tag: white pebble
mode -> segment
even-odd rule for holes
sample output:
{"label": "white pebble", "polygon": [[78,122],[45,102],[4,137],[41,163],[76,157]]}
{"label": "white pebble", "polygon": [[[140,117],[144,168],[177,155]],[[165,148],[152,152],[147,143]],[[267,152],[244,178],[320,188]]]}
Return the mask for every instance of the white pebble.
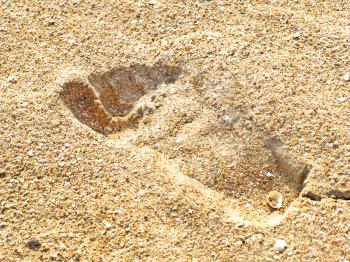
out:
{"label": "white pebble", "polygon": [[295,38],[299,38],[301,34],[301,29],[298,27],[296,27],[293,31],[293,37]]}
{"label": "white pebble", "polygon": [[343,77],[344,80],[348,82],[350,81],[350,74],[348,73],[346,73]]}
{"label": "white pebble", "polygon": [[264,175],[268,177],[273,177],[273,174],[269,172],[268,172]]}
{"label": "white pebble", "polygon": [[287,248],[288,246],[284,240],[282,239],[278,239],[277,241],[276,239],[275,246],[276,251],[278,251],[280,253],[284,252]]}
{"label": "white pebble", "polygon": [[239,246],[241,246],[243,243],[244,242],[243,239],[240,238],[238,239],[234,242],[234,245]]}
{"label": "white pebble", "polygon": [[35,156],[34,155],[33,149],[32,151],[31,149],[27,151],[27,155],[31,157]]}

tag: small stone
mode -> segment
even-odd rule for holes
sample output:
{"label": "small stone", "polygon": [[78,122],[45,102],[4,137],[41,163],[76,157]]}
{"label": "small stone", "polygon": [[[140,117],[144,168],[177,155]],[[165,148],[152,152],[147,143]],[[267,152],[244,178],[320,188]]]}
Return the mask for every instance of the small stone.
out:
{"label": "small stone", "polygon": [[348,73],[346,73],[343,77],[344,81],[349,82],[350,82],[350,74]]}
{"label": "small stone", "polygon": [[31,157],[35,156],[34,155],[33,149],[32,151],[31,149],[27,151],[27,155]]}
{"label": "small stone", "polygon": [[234,243],[234,245],[239,246],[240,246],[244,243],[244,239],[240,238],[238,238]]}
{"label": "small stone", "polygon": [[298,27],[296,27],[293,31],[293,38],[299,38],[301,34],[301,29]]}
{"label": "small stone", "polygon": [[269,172],[268,172],[264,175],[267,177],[273,177],[273,174]]}
{"label": "small stone", "polygon": [[27,247],[32,250],[36,250],[40,248],[41,244],[37,239],[30,239],[27,243]]}
{"label": "small stone", "polygon": [[105,227],[106,229],[110,229],[112,226],[109,222],[105,222]]}
{"label": "small stone", "polygon": [[276,239],[275,246],[276,251],[280,252],[278,253],[283,253],[287,248],[288,247],[286,243],[283,239],[278,239],[277,241]]}

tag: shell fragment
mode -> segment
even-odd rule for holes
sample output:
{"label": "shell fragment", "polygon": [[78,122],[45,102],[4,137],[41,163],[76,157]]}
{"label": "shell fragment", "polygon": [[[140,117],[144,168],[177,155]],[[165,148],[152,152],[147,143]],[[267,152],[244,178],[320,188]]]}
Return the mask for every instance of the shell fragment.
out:
{"label": "shell fragment", "polygon": [[269,206],[275,209],[278,209],[282,207],[282,205],[283,199],[282,194],[276,191],[270,191],[267,197],[267,202]]}

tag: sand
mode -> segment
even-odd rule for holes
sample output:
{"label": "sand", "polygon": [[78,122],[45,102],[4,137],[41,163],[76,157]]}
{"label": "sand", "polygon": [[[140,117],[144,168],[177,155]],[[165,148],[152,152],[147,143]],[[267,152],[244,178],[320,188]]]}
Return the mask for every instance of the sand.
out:
{"label": "sand", "polygon": [[[350,81],[350,19],[348,15],[350,4],[346,1],[165,1],[161,0],[139,1],[4,1],[0,6],[0,260],[5,261],[148,261],[348,261],[350,257]],[[283,198],[282,207],[275,209],[268,205],[267,196],[272,191],[278,191]]]}

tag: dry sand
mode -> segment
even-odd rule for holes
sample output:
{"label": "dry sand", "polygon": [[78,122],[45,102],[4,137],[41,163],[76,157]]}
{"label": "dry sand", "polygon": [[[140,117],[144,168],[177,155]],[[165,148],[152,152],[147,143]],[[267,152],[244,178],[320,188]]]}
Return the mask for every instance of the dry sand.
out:
{"label": "dry sand", "polygon": [[[350,93],[350,5],[348,1],[129,1],[67,1],[1,0],[0,8],[0,261],[94,261],[141,260],[164,261],[192,260],[199,261],[348,261],[350,257]],[[267,206],[267,193],[275,190],[281,193],[284,202],[280,210]]]}

